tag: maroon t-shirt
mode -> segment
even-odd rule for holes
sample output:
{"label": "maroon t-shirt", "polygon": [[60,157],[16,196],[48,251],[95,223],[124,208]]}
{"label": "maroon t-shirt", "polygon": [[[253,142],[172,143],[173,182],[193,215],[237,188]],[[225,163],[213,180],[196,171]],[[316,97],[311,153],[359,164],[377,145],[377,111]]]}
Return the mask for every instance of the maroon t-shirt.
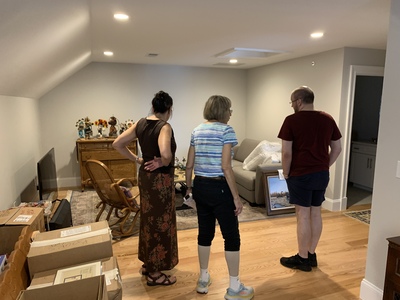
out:
{"label": "maroon t-shirt", "polygon": [[336,141],[342,137],[340,132],[332,116],[324,112],[318,111],[301,111],[286,117],[278,135],[282,140],[293,142],[292,149],[292,159],[289,176],[298,176],[326,170],[329,170],[329,147],[331,140]]}

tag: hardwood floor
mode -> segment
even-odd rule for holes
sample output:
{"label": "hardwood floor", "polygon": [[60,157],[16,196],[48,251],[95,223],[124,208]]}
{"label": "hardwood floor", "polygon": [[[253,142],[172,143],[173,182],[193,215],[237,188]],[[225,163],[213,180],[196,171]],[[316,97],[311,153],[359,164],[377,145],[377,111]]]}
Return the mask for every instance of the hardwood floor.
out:
{"label": "hardwood floor", "polygon": [[[359,299],[360,283],[364,277],[368,239],[369,226],[351,218],[344,216],[342,212],[331,212],[324,210],[323,215],[324,228],[317,252],[319,266],[311,272],[306,272],[291,270],[280,265],[279,260],[281,256],[289,256],[297,253],[296,228],[295,216],[278,216],[265,220],[239,223],[242,238],[240,278],[247,285],[253,286],[255,290],[255,299],[302,299],[306,300],[315,299],[333,300],[344,299]],[[171,286],[162,286],[150,287],[146,285],[146,278],[138,273],[142,263],[137,259],[138,236],[113,241],[114,256],[117,256],[123,283],[123,300],[138,299],[142,300],[151,299],[175,299],[179,300],[200,299],[222,299],[228,286],[228,275],[224,255],[222,238],[218,228],[212,248],[209,269],[213,282],[209,289],[209,293],[205,295],[197,294],[195,290],[198,274],[197,241],[197,229],[178,231],[180,261],[175,270],[168,272],[177,276],[177,283]],[[360,210],[370,208],[370,205],[351,206],[351,210]]]}

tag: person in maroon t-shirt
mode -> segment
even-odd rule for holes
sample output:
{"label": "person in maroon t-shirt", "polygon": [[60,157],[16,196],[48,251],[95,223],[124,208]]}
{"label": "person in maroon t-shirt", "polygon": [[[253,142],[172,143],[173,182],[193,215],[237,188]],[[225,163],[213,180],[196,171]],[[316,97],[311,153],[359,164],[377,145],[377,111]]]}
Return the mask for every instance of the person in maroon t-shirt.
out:
{"label": "person in maroon t-shirt", "polygon": [[280,262],[283,266],[304,271],[310,271],[317,266],[317,260],[315,252],[322,230],[321,204],[325,199],[324,193],[329,182],[329,168],[336,160],[341,152],[341,134],[334,120],[329,114],[314,110],[314,92],[308,87],[302,86],[292,92],[290,104],[295,113],[286,117],[278,135],[282,140],[282,161],[283,175],[286,180],[289,192],[290,202],[296,207],[298,252],[295,256],[281,258]]}

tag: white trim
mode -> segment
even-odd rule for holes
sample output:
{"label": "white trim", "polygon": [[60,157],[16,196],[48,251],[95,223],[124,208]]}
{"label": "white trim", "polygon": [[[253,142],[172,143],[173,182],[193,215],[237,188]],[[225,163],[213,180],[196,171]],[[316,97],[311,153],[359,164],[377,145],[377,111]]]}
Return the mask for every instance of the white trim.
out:
{"label": "white trim", "polygon": [[363,300],[381,300],[383,297],[383,291],[374,285],[372,284],[364,278],[361,283],[360,288],[360,299]]}
{"label": "white trim", "polygon": [[346,107],[346,111],[345,115],[347,116],[345,125],[346,131],[343,141],[343,153],[344,157],[340,175],[342,179],[341,188],[341,197],[339,207],[344,211],[347,207],[347,187],[349,168],[349,163],[351,148],[351,136],[353,116],[354,101],[356,80],[357,76],[384,76],[384,67],[370,66],[366,66],[350,65],[350,74],[349,79],[347,100]]}
{"label": "white trim", "polygon": [[58,188],[73,187],[80,187],[81,185],[81,181],[80,177],[70,177],[66,178],[61,178],[63,179],[58,178]]}
{"label": "white trim", "polygon": [[326,198],[324,202],[322,203],[322,207],[330,211],[339,211],[344,210],[347,208],[342,208],[342,204],[345,203],[347,203],[347,198],[345,199],[334,199]]}

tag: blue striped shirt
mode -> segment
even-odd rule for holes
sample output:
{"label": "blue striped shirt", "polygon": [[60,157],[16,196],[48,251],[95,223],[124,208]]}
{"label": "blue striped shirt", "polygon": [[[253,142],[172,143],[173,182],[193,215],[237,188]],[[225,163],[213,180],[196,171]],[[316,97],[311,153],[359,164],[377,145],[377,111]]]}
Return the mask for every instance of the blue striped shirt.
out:
{"label": "blue striped shirt", "polygon": [[[192,131],[190,145],[195,147],[194,175],[210,177],[225,176],[222,170],[222,149],[225,144],[232,144],[232,148],[238,144],[235,132],[232,127],[226,124],[217,122],[213,123],[202,123]],[[233,157],[233,149],[231,154]]]}

